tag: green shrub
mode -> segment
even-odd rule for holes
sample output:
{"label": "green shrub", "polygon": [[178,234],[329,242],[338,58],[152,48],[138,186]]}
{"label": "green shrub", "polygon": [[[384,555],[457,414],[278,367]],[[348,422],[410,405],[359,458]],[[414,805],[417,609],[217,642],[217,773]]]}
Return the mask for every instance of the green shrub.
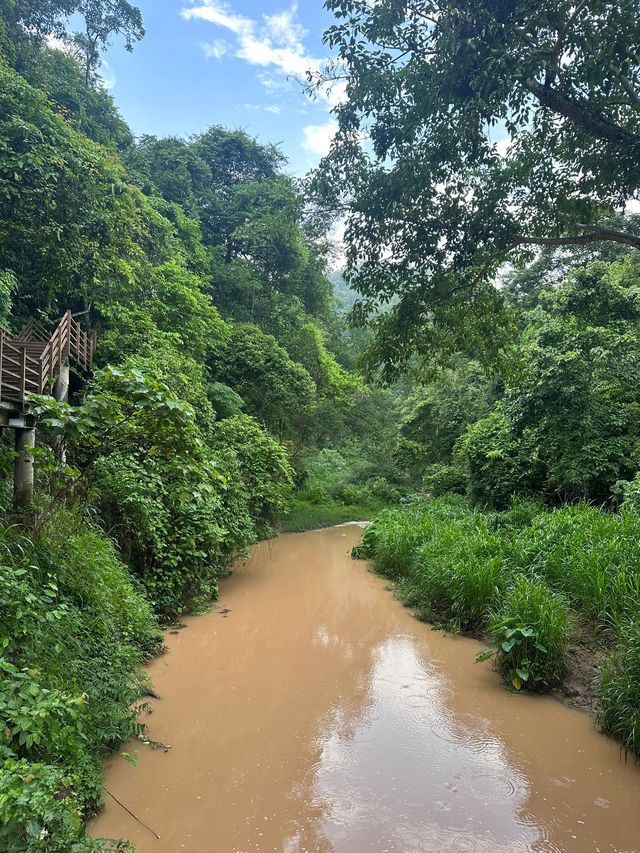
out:
{"label": "green shrub", "polygon": [[341,488],[349,482],[350,476],[349,467],[345,458],[338,450],[326,448],[317,452],[307,461],[304,481],[298,493],[298,498],[314,503],[322,503],[337,495]]}
{"label": "green shrub", "polygon": [[335,500],[344,505],[352,505],[365,503],[370,495],[369,489],[365,486],[361,485],[348,484],[341,487],[335,494]]}
{"label": "green shrub", "polygon": [[521,435],[516,434],[503,412],[498,409],[470,426],[456,447],[455,458],[466,467],[469,485],[469,494],[473,501],[485,506],[502,509],[508,506],[511,496],[515,494],[525,495],[540,491],[542,485],[536,465],[537,449],[534,436],[526,431]]}
{"label": "green shrub", "polygon": [[98,372],[82,405],[73,407],[42,397],[36,403],[44,424],[67,440],[73,450],[73,459],[85,482],[98,492],[98,505],[104,521],[117,538],[126,559],[142,583],[157,613],[170,618],[217,596],[217,579],[227,572],[231,562],[256,535],[250,515],[238,456],[221,441],[216,449],[207,445],[193,408],[152,375],[146,375],[133,368],[121,369],[108,367]]}
{"label": "green shrub", "polygon": [[0,746],[0,758],[2,762],[0,769],[0,849],[14,853],[88,853],[133,850],[129,843],[95,841],[85,835],[82,815],[75,792],[82,783],[80,777],[56,766],[13,758],[8,750]]}
{"label": "green shrub", "polygon": [[464,467],[457,465],[450,465],[437,463],[428,466],[425,470],[422,481],[422,485],[426,492],[436,497],[451,493],[465,494],[467,487],[467,476]]}
{"label": "green shrub", "polygon": [[614,651],[602,665],[596,680],[596,696],[598,704],[597,720],[605,732],[620,742],[625,750],[640,757],[640,622],[636,621],[622,625],[620,633],[620,638]]}
{"label": "green shrub", "polygon": [[35,544],[14,528],[0,527],[0,725],[3,735],[0,775],[0,849],[15,851],[92,851],[95,845],[83,837],[81,819],[97,808],[101,798],[102,757],[121,742],[141,734],[139,697],[144,683],[138,667],[159,646],[160,638],[150,606],[132,582],[112,543],[83,513],[59,509],[49,520]]}
{"label": "green shrub", "polygon": [[367,481],[365,485],[370,494],[390,504],[396,503],[400,500],[401,492],[384,477],[376,477]]}
{"label": "green shrub", "polygon": [[293,489],[293,473],[285,448],[274,438],[252,417],[245,415],[238,415],[226,419],[217,425],[214,434],[214,444],[224,446],[238,461],[241,481],[250,516],[260,529],[266,530],[272,527],[288,509]]}
{"label": "green shrub", "polygon": [[507,682],[517,690],[542,691],[547,690],[561,683],[566,671],[567,619],[564,599],[551,590],[544,581],[517,575],[510,590],[500,605],[494,622],[489,630],[493,640],[494,651],[488,651],[478,656],[479,661],[494,655],[496,666]]}

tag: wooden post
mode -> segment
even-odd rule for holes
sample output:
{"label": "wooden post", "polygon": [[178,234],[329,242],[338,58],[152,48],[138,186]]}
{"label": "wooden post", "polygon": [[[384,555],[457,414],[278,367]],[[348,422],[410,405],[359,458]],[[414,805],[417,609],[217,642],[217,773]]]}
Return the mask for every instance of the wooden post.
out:
{"label": "wooden post", "polygon": [[19,509],[29,508],[33,502],[34,490],[34,461],[33,450],[35,446],[36,430],[32,429],[16,428],[15,433],[15,444],[16,456],[14,464],[14,508]]}

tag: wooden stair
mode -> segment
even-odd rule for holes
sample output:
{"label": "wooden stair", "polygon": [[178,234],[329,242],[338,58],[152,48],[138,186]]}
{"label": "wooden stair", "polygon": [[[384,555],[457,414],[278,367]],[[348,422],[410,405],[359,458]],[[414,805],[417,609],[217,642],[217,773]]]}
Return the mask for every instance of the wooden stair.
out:
{"label": "wooden stair", "polygon": [[39,320],[30,319],[16,335],[0,328],[0,426],[19,426],[14,421],[18,413],[24,414],[28,394],[51,394],[62,364],[71,363],[86,371],[91,367],[95,349],[95,336],[84,331],[69,309],[60,320],[51,334]]}

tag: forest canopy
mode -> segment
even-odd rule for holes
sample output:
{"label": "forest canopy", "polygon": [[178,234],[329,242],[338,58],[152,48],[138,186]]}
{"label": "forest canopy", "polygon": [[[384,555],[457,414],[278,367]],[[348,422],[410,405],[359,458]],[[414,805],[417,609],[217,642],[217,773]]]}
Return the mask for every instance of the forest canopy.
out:
{"label": "forest canopy", "polygon": [[[355,313],[360,321],[370,319],[378,334],[372,357],[389,374],[394,365],[404,366],[414,352],[426,356],[455,349],[471,336],[494,355],[500,334],[502,298],[493,285],[493,275],[506,260],[517,264],[533,259],[535,247],[594,245],[608,242],[640,248],[640,233],[633,223],[610,222],[638,193],[640,174],[637,166],[640,147],[640,76],[636,55],[640,26],[635,2],[527,3],[460,3],[331,0],[326,4],[338,20],[325,34],[325,43],[338,54],[319,84],[335,78],[344,81],[349,97],[335,110],[339,126],[331,151],[316,175],[315,192],[337,213],[347,214],[348,279],[362,296]],[[380,318],[376,308],[393,300],[393,306]]]}

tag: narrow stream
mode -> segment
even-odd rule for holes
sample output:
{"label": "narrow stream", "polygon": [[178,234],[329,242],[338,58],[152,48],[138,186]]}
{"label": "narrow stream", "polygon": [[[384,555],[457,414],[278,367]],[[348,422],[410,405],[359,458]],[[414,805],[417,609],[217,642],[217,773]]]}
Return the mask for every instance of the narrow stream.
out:
{"label": "narrow stream", "polygon": [[223,586],[219,609],[188,620],[188,628],[167,636],[168,652],[151,665],[150,672],[161,699],[151,701],[150,737],[172,747],[167,751],[141,747],[136,768],[117,755],[108,765],[104,785],[160,836],[159,840],[112,799],[90,828],[94,836],[130,838],[140,853],[267,853],[388,853],[487,853],[640,851],[640,767],[622,758],[618,746],[596,732],[591,718],[550,698],[515,696],[504,690],[488,664],[473,664],[480,643],[444,635],[415,620],[364,563],[349,560],[350,549],[362,532],[356,525],[287,536],[255,546],[250,559]]}

